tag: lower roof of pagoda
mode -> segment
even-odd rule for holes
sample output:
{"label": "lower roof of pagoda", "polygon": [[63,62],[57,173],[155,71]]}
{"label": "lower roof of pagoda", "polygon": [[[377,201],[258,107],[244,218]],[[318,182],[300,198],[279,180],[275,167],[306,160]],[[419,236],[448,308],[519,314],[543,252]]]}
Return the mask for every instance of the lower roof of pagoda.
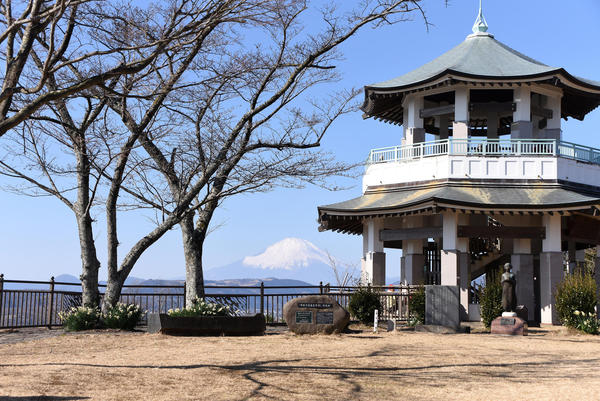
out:
{"label": "lower roof of pagoda", "polygon": [[549,183],[477,184],[466,182],[445,182],[419,187],[409,187],[376,191],[368,191],[362,196],[342,202],[318,207],[320,230],[332,230],[355,234],[362,234],[362,220],[366,218],[391,217],[418,214],[435,214],[445,210],[451,210],[466,213],[505,214],[533,214],[556,213],[563,214],[575,211],[588,211],[596,207],[600,208],[600,190],[576,186],[558,182]]}

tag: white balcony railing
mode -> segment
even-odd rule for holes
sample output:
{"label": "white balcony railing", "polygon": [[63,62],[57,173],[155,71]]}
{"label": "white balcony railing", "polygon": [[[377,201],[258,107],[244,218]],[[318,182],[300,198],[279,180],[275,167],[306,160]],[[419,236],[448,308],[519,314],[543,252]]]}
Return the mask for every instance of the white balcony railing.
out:
{"label": "white balcony railing", "polygon": [[557,156],[600,165],[600,149],[593,148],[572,143],[551,139],[490,139],[484,138],[454,139],[450,139],[419,143],[411,145],[372,149],[367,160],[367,164],[398,162],[442,155],[479,156]]}

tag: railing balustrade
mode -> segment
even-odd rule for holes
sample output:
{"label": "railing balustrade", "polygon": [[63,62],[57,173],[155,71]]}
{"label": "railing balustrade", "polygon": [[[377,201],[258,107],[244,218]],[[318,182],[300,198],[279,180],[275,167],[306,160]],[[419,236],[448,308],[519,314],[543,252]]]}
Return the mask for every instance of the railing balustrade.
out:
{"label": "railing balustrade", "polygon": [[[81,305],[82,299],[79,283],[12,280],[7,280],[0,274],[0,329],[27,327],[45,327],[62,326],[58,313]],[[322,294],[329,295],[347,309],[352,293],[361,287],[339,287],[327,285],[311,286],[266,286],[262,282],[260,286],[205,286],[205,299],[210,302],[217,302],[231,306],[237,314],[246,315],[264,313],[269,323],[284,323],[283,310],[285,303],[292,299],[307,295]],[[140,305],[143,310],[153,313],[166,313],[169,309],[184,308],[185,288],[183,284],[167,286],[124,285],[120,302]],[[382,306],[379,317],[383,320],[393,319],[399,321],[408,321],[410,317],[408,303],[410,296],[418,287],[405,286],[371,287],[379,295]],[[22,284],[16,289],[15,284]],[[106,286],[100,285],[101,289]]]}
{"label": "railing balustrade", "polygon": [[381,148],[371,150],[366,164],[374,164],[406,161],[428,157],[446,155],[473,156],[557,156],[600,165],[600,149],[552,139],[494,139],[480,138],[458,139],[448,138],[450,139],[418,143],[410,145]]}

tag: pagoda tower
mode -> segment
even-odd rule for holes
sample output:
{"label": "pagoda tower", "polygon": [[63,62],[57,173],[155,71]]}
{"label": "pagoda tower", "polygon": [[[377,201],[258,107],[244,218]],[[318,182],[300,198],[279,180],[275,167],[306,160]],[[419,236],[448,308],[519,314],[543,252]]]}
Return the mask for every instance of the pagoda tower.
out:
{"label": "pagoda tower", "polygon": [[365,87],[364,117],[402,126],[403,136],[400,145],[370,151],[364,176],[361,196],[343,202],[318,207],[320,229],[363,236],[362,274],[373,285],[385,285],[385,248],[402,249],[401,274],[403,282],[411,284],[459,285],[462,320],[479,320],[478,305],[472,304],[471,281],[510,261],[517,276],[517,302],[527,307],[530,321],[559,324],[552,290],[583,258],[582,249],[600,246],[600,150],[562,140],[561,119],[570,117],[581,120],[600,104],[600,83],[571,75],[565,69],[548,66],[516,51],[495,39],[490,33],[481,8],[472,32],[462,43],[436,59],[405,75]]}

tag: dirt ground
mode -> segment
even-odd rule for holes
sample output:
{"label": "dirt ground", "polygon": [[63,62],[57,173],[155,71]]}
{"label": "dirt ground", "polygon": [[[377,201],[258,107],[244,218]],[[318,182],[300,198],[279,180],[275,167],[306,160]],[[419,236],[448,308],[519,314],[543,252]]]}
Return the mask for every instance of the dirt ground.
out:
{"label": "dirt ground", "polygon": [[424,399],[499,400],[529,399],[534,400],[568,400],[599,399],[600,384],[600,337],[570,334],[561,329],[533,328],[528,337],[504,337],[481,333],[446,335],[404,331],[373,333],[367,329],[350,334],[327,336],[296,336],[284,330],[273,330],[261,337],[173,337],[156,334],[113,332],[95,332],[64,334],[57,330],[33,337],[19,332],[0,332],[0,401],[30,400],[328,400],[420,400]]}

